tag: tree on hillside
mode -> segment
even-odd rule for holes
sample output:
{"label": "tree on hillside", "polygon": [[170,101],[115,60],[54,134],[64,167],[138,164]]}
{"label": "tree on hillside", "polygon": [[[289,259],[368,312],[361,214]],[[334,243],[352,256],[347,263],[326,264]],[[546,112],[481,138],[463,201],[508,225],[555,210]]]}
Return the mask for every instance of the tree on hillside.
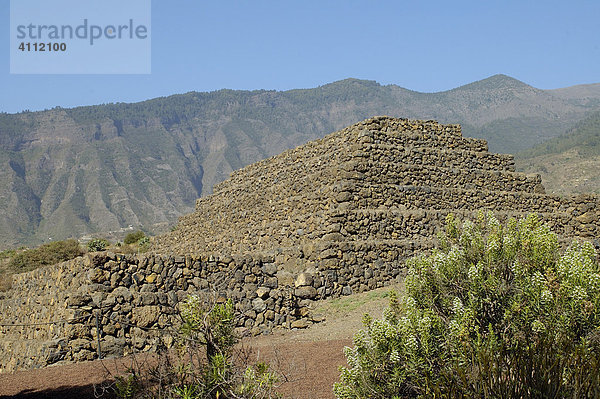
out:
{"label": "tree on hillside", "polygon": [[439,236],[439,247],[430,255],[413,258],[408,263],[405,294],[399,300],[394,294],[381,320],[365,315],[365,329],[354,335],[354,348],[345,348],[348,367],[341,367],[340,381],[333,386],[336,397],[342,398],[600,398],[600,271],[593,245],[574,242],[565,252],[560,253],[557,236],[533,214],[519,221],[512,219],[503,227],[494,216],[481,213],[476,222],[465,221],[462,225],[450,214],[445,229]]}

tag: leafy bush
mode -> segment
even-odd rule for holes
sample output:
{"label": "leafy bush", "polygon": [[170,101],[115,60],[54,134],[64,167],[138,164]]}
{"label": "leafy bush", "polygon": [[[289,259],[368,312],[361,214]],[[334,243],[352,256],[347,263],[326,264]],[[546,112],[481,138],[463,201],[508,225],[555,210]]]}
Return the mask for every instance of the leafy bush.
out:
{"label": "leafy bush", "polygon": [[140,239],[139,239],[137,243],[139,252],[143,252],[147,251],[150,247],[150,241],[149,237],[145,236]]}
{"label": "leafy bush", "polygon": [[[190,296],[181,306],[181,315],[183,322],[181,329],[188,351],[187,356],[193,361],[193,353],[205,353],[206,361],[187,385],[202,398],[267,398],[280,397],[275,393],[274,388],[278,381],[276,375],[270,371],[267,364],[260,362],[241,369],[234,364],[234,346],[239,341],[235,331],[235,314],[233,304],[231,300],[221,304],[217,303],[207,308],[206,301],[197,296]],[[204,351],[193,350],[194,343],[200,344]]]}
{"label": "leafy bush", "polygon": [[465,221],[462,225],[449,215],[445,230],[439,237],[439,247],[429,256],[416,257],[407,262],[406,294],[400,300],[393,294],[381,320],[365,316],[365,329],[354,335],[354,348],[344,348],[349,367],[341,369],[340,381],[333,386],[337,398],[401,398],[427,397],[450,398],[600,398],[600,275],[595,250],[590,243],[574,243],[561,255],[557,237],[533,215],[518,221],[511,219],[504,227],[491,215],[480,214],[476,222]]}
{"label": "leafy bush", "polygon": [[33,270],[42,266],[55,264],[64,261],[72,259],[84,253],[75,239],[52,242],[33,249],[29,249],[18,253],[11,258],[8,267],[17,272],[21,272]]}
{"label": "leafy bush", "polygon": [[137,393],[142,390],[142,385],[138,379],[138,374],[134,372],[134,370],[130,368],[130,373],[125,376],[117,376],[114,387],[115,392],[118,398],[125,399],[133,399]]}
{"label": "leafy bush", "polygon": [[11,249],[7,250],[0,251],[0,260],[2,259],[6,259],[12,257],[16,254],[16,251],[14,250],[9,250]]}
{"label": "leafy bush", "polygon": [[87,244],[87,247],[89,251],[93,252],[98,251],[102,251],[106,249],[110,244],[106,239],[100,238],[90,240]]}
{"label": "leafy bush", "polygon": [[127,234],[125,238],[124,239],[124,244],[132,244],[137,243],[142,239],[146,237],[144,233],[144,232],[138,230],[138,231],[131,233]]}
{"label": "leafy bush", "polygon": [[159,358],[158,365],[145,373],[139,369],[129,371],[128,375],[117,377],[113,389],[119,398],[195,398],[248,399],[276,398],[280,397],[274,390],[278,380],[267,364],[261,362],[248,366],[248,357],[234,347],[239,340],[235,332],[235,315],[232,300],[222,303],[214,303],[196,296],[189,296],[186,301],[180,304],[180,315],[182,322],[177,340],[179,360],[174,363],[168,353],[164,352]]}

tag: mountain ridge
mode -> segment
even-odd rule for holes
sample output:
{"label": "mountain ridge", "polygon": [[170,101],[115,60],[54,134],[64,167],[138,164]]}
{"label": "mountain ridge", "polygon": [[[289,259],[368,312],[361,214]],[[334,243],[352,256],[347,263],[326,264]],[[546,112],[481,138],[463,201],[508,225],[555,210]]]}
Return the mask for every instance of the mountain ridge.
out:
{"label": "mountain ridge", "polygon": [[0,115],[0,213],[6,222],[0,227],[0,247],[39,243],[44,241],[114,230],[130,225],[152,231],[154,226],[164,226],[193,209],[195,199],[212,191],[212,186],[228,177],[232,171],[375,115],[388,115],[418,119],[435,119],[443,123],[462,123],[464,135],[487,139],[491,151],[514,153],[561,134],[593,112],[600,109],[600,84],[565,90],[540,90],[505,75],[494,76],[439,93],[419,93],[394,85],[382,85],[377,82],[349,78],[310,89],[237,91],[226,89],[210,92],[190,92],[133,103],[117,103]]}

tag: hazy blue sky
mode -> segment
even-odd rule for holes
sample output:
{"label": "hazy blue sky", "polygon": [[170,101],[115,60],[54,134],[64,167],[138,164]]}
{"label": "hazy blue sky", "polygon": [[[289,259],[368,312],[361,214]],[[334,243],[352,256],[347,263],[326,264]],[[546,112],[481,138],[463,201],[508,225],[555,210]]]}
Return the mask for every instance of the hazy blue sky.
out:
{"label": "hazy blue sky", "polygon": [[539,88],[555,88],[584,83],[600,83],[600,1],[481,1],[350,1],[259,1],[187,1],[152,1],[152,73],[148,75],[9,75],[9,0],[0,0],[0,25],[3,29],[0,44],[0,111],[9,112],[112,102],[129,102],[190,91],[209,91],[221,89],[274,89],[309,88],[350,77],[374,80],[383,84],[395,84],[413,90],[429,92],[446,90],[499,73],[504,73]]}

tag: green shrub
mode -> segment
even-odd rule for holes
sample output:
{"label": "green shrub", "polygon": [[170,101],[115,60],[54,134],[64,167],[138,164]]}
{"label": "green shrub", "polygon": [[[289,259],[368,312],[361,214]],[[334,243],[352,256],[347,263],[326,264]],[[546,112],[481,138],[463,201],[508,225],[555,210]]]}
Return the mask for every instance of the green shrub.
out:
{"label": "green shrub", "polygon": [[89,241],[87,244],[88,251],[92,252],[101,251],[105,250],[110,244],[106,239],[101,238],[97,238]]}
{"label": "green shrub", "polygon": [[4,251],[0,251],[0,260],[13,257],[16,253],[16,251],[14,250],[2,250]]}
{"label": "green shrub", "polygon": [[158,358],[157,365],[146,371],[142,369],[129,370],[125,376],[116,377],[116,382],[113,386],[113,391],[121,398],[198,398],[247,399],[280,398],[274,389],[279,380],[266,363],[260,362],[246,366],[249,357],[234,345],[239,341],[235,331],[235,313],[231,299],[224,303],[219,303],[197,296],[189,296],[186,301],[180,304],[180,315],[182,322],[177,339],[179,358],[173,363],[171,355],[165,351]]}
{"label": "green shrub", "polygon": [[139,252],[143,252],[147,251],[150,247],[150,241],[149,237],[145,236],[140,239],[139,239],[137,243]]}
{"label": "green shrub", "polygon": [[190,346],[190,342],[201,343],[202,351],[195,350],[194,353],[205,353],[206,358],[205,365],[187,387],[192,387],[199,397],[214,398],[269,398],[280,397],[275,393],[274,388],[278,380],[275,374],[270,371],[268,365],[261,362],[248,366],[242,371],[233,362],[234,345],[239,341],[235,331],[235,314],[232,301],[206,306],[206,301],[197,296],[190,296],[181,306],[181,315],[183,322],[181,329],[184,339],[189,343],[185,345]]}
{"label": "green shrub", "polygon": [[139,380],[139,377],[133,369],[130,369],[128,374],[125,376],[116,376],[115,381],[114,389],[117,397],[123,399],[131,399],[135,398],[135,395],[142,390],[142,385]]}
{"label": "green shrub", "polygon": [[124,239],[124,243],[127,244],[133,244],[146,237],[144,233],[144,232],[138,230],[138,231],[131,233],[127,234],[125,238]]}
{"label": "green shrub", "polygon": [[333,386],[337,398],[411,398],[418,397],[457,398],[600,398],[600,275],[595,250],[590,243],[574,243],[561,255],[556,235],[533,214],[517,222],[512,219],[503,227],[493,216],[480,214],[476,223],[467,221],[462,225],[449,215],[445,230],[439,237],[439,247],[429,256],[416,257],[407,262],[406,294],[400,300],[393,294],[381,320],[365,316],[365,329],[354,335],[354,348],[344,348],[349,367],[341,369],[340,381]]}
{"label": "green shrub", "polygon": [[29,249],[18,253],[12,257],[8,265],[9,269],[19,272],[29,271],[47,265],[55,264],[64,261],[72,259],[84,253],[75,239],[52,242],[33,249]]}

